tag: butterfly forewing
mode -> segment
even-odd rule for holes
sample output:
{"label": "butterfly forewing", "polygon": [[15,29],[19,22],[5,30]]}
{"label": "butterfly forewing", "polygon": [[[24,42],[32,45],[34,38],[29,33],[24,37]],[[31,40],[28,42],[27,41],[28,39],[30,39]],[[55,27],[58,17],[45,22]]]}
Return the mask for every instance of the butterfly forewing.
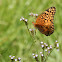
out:
{"label": "butterfly forewing", "polygon": [[54,7],[52,7],[48,9],[38,16],[37,20],[36,21],[37,23],[40,22],[40,19],[42,23],[45,22],[47,21],[45,20],[50,21],[54,22],[53,21],[54,15],[56,11],[56,8]]}

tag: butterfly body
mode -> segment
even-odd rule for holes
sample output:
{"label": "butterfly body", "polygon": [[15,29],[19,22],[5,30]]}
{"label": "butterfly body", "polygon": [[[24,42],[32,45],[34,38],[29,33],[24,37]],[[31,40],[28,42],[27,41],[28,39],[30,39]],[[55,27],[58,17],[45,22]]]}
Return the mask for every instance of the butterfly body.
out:
{"label": "butterfly body", "polygon": [[40,14],[36,20],[36,23],[33,22],[34,25],[37,29],[38,27],[38,29],[41,33],[46,35],[47,36],[51,35],[54,31],[54,26],[53,21],[54,15],[56,11],[56,8],[54,7],[52,7],[48,9],[41,14]]}

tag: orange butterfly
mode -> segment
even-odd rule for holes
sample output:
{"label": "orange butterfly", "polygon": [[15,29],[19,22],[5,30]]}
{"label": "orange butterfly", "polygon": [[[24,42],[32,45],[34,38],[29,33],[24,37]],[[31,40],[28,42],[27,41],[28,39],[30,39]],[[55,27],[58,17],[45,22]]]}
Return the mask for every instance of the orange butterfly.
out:
{"label": "orange butterfly", "polygon": [[41,33],[46,35],[47,36],[51,35],[54,31],[54,27],[53,20],[55,12],[56,12],[56,8],[55,7],[51,7],[45,11],[41,14],[40,14],[36,20],[36,23],[32,22],[37,29],[38,27],[38,29]]}

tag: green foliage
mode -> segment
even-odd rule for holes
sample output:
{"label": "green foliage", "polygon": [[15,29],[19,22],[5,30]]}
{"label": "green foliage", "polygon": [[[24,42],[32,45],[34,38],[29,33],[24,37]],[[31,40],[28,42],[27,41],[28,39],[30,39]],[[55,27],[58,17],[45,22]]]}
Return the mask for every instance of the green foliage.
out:
{"label": "green foliage", "polygon": [[[21,57],[21,62],[34,62],[36,61],[32,58],[32,54],[33,52],[39,54],[39,53],[41,50],[40,45],[39,45],[41,41],[48,43],[53,45],[56,40],[58,41],[60,45],[59,49],[61,50],[58,52],[55,50],[53,52],[50,57],[49,56],[48,62],[53,62],[51,61],[56,62],[62,62],[62,58],[61,60],[62,54],[62,2],[61,4],[62,0],[0,0],[0,62],[10,62],[10,60],[9,55],[13,55],[17,57]],[[32,20],[33,22],[34,20],[33,18],[29,16],[29,12],[30,14],[31,12],[40,14],[41,13],[47,9],[51,7],[51,6],[55,6],[56,8],[56,13],[54,17],[54,21],[55,29],[54,33],[50,36],[48,36],[48,37],[43,34],[41,34],[37,29],[37,34],[36,34],[38,37],[36,41],[33,46],[31,46],[34,41],[33,40],[31,36],[30,36],[26,26],[25,25],[23,21],[20,22],[20,18],[23,16],[24,18],[28,19],[29,27],[30,28],[34,28],[32,24]]]}

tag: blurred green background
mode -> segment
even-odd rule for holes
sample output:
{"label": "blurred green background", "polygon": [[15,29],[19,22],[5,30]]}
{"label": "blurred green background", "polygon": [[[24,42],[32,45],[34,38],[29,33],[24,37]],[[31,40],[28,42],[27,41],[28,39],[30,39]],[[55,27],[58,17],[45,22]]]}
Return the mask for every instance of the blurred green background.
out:
{"label": "blurred green background", "polygon": [[[10,60],[9,55],[13,55],[17,57],[21,57],[22,60],[20,61],[25,62],[36,62],[32,55],[33,52],[39,55],[40,58],[40,56],[39,51],[40,53],[41,49],[40,45],[39,45],[41,41],[54,45],[54,42],[57,40],[59,43],[59,47],[60,51],[58,53],[56,49],[52,52],[51,56],[49,57],[47,62],[53,62],[51,61],[56,62],[62,62],[62,0],[0,0],[0,62],[10,62]],[[20,19],[22,16],[27,19],[28,19],[29,27],[30,28],[34,28],[32,24],[32,21],[34,21],[33,17],[31,17],[30,18],[29,13],[33,12],[34,13],[40,14],[41,13],[47,9],[53,6],[56,7],[56,13],[54,17],[54,22],[55,30],[53,34],[49,36],[44,36],[46,35],[42,34],[37,30],[37,32],[36,36],[40,37],[39,38],[39,42],[38,39],[35,44],[32,46],[31,46],[33,43],[34,42],[31,36],[30,36],[25,24],[22,20],[21,22]]]}

